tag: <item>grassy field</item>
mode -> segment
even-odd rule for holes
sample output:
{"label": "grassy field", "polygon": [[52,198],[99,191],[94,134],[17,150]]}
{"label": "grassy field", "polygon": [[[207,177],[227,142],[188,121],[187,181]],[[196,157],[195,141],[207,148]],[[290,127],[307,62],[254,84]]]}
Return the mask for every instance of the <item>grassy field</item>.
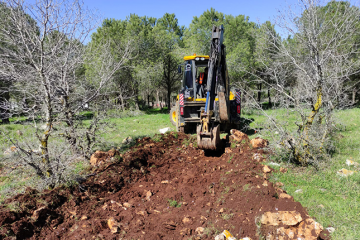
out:
{"label": "grassy field", "polygon": [[119,147],[123,146],[122,142],[125,138],[130,137],[133,139],[141,138],[147,136],[153,136],[156,134],[160,134],[159,130],[168,127],[172,130],[169,131],[176,131],[175,126],[172,125],[170,121],[169,115],[166,108],[162,110],[156,109],[147,111],[142,113],[137,116],[128,117],[120,118],[110,118],[109,122],[114,125],[114,128],[108,131],[102,135],[102,137],[107,146],[103,146],[101,150],[107,150],[105,148]]}
{"label": "grassy field", "polygon": [[[334,138],[335,152],[331,158],[321,164],[321,168],[317,170],[313,167],[301,167],[281,161],[279,166],[270,165],[277,170],[281,167],[286,167],[289,171],[286,173],[277,172],[272,175],[272,182],[284,182],[284,189],[298,201],[307,208],[310,215],[312,216],[325,227],[333,226],[336,230],[332,235],[333,239],[360,239],[360,176],[359,169],[353,166],[350,167],[345,164],[346,158],[360,163],[360,109],[356,108],[336,112],[335,116],[343,126],[336,134]],[[255,128],[261,128],[265,118],[257,114],[245,115],[256,120],[250,125]],[[348,177],[340,177],[335,173],[342,168],[350,170],[357,170],[358,172]],[[294,122],[296,116],[290,114],[284,119]],[[279,113],[280,118],[287,112],[279,110],[275,110]],[[267,113],[272,114],[274,110],[268,110]],[[255,135],[251,137],[259,136]]]}
{"label": "grassy field", "polygon": [[[97,145],[95,150],[108,150],[112,148],[125,149],[132,144],[122,144],[124,139],[130,137],[134,140],[146,136],[153,136],[160,133],[159,129],[169,127],[172,131],[176,130],[169,120],[169,115],[166,108],[164,109],[152,109],[145,112],[138,111],[132,112],[127,112],[120,114],[116,114],[120,117],[114,117],[107,119],[112,128],[105,129],[101,137],[101,144]],[[39,179],[31,169],[19,165],[16,159],[9,159],[4,155],[4,151],[13,145],[5,138],[0,136],[0,204],[8,197],[21,192],[28,186],[36,187]],[[29,123],[25,124],[15,124],[14,122],[20,119],[11,119],[11,124],[0,125],[0,131],[8,132],[10,137],[21,142],[27,142],[32,143],[36,147],[37,140],[34,135],[35,130]],[[72,167],[74,174],[81,172],[90,165],[85,161],[75,161]],[[91,120],[84,120],[84,124],[88,125]],[[4,167],[9,166],[9,161],[14,167]],[[18,131],[22,131],[22,135],[17,134]]]}

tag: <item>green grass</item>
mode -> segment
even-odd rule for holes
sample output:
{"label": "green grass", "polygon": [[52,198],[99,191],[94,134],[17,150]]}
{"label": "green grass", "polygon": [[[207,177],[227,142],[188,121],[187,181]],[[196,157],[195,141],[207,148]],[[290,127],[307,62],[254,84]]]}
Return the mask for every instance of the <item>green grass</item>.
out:
{"label": "green grass", "polygon": [[[159,129],[170,127],[171,131],[176,131],[175,126],[172,125],[169,119],[169,114],[164,112],[164,110],[160,111],[160,110],[154,110],[148,111],[148,114],[133,117],[117,118],[110,118],[109,122],[115,125],[114,126],[113,130],[108,130],[105,134],[101,135],[108,146],[108,148],[115,147],[123,146],[122,142],[125,138],[130,137],[134,140],[140,138],[147,136],[153,137],[156,134],[160,134]],[[106,150],[105,148],[101,150]]]}
{"label": "green grass", "polygon": [[[114,111],[107,113],[111,116],[119,116],[106,119],[113,128],[106,128],[101,136],[101,142],[106,144],[98,144],[94,150],[108,150],[112,148],[123,148],[124,151],[134,144],[121,144],[124,138],[131,137],[134,143],[137,138],[141,138],[147,136],[153,136],[160,133],[158,129],[169,127],[173,132],[175,128],[170,122],[166,107],[165,109],[150,109],[145,112],[137,111],[132,111],[118,112]],[[14,145],[7,139],[0,134],[0,170],[3,169],[0,174],[0,204],[6,198],[15,194],[22,192],[27,186],[36,187],[38,180],[32,169],[22,167],[18,167],[15,171],[8,168],[10,161],[12,165],[19,162],[14,158],[8,158],[4,155],[4,151]],[[0,125],[0,131],[8,133],[10,138],[20,142],[26,142],[33,143],[33,147],[36,149],[38,145],[35,134],[35,129],[31,122],[26,122],[24,117],[10,119],[10,124]],[[85,172],[90,165],[80,160],[73,162],[71,172],[75,175]],[[84,126],[89,126],[93,112],[81,112]],[[50,145],[54,139],[60,139],[55,136],[50,139]],[[41,126],[42,122],[36,122],[37,126]],[[160,140],[161,134],[154,137]],[[18,131],[22,131],[22,135],[17,134]],[[57,124],[55,128],[60,128]]]}
{"label": "green grass", "polygon": [[[331,226],[335,228],[335,232],[331,235],[333,239],[360,239],[360,169],[353,167],[348,167],[345,163],[346,159],[352,159],[360,164],[360,108],[336,111],[335,116],[344,127],[336,132],[334,139],[335,151],[331,158],[323,162],[318,171],[313,167],[300,167],[282,161],[281,166],[290,169],[287,173],[276,172],[272,174],[271,181],[284,183],[284,189],[305,207],[306,207],[310,215],[325,227]],[[254,113],[246,116],[256,119],[250,126],[256,128],[261,128],[265,118],[266,117]],[[353,170],[358,170],[359,172],[349,177],[340,177],[335,173],[342,168]],[[297,129],[294,123],[296,119],[296,114],[289,114],[286,120],[290,124],[289,128]],[[267,110],[268,113],[279,113],[280,118],[287,112],[284,110]],[[295,193],[297,189],[302,189],[303,193]],[[252,137],[261,136],[260,132]],[[271,166],[277,170],[281,167]],[[263,137],[267,136],[264,133]]]}
{"label": "green grass", "polygon": [[171,208],[172,207],[179,207],[177,208],[181,207],[182,203],[178,202],[177,201],[172,199],[169,199],[167,200]]}

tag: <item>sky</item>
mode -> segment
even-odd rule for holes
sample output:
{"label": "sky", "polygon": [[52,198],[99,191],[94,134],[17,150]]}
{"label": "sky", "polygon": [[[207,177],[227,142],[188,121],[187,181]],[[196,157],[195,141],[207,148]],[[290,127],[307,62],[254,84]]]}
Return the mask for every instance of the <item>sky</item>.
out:
{"label": "sky", "polygon": [[84,0],[84,4],[91,9],[97,9],[103,18],[111,18],[123,20],[132,13],[134,13],[140,16],[145,16],[158,18],[162,17],[165,13],[175,13],[180,25],[184,25],[188,28],[194,16],[200,16],[203,12],[212,7],[217,11],[225,14],[238,15],[245,15],[250,17],[250,21],[262,23],[268,20],[272,20],[276,15],[278,10],[298,1],[295,0],[288,0],[287,2],[283,0],[206,0],[171,1],[169,0]]}

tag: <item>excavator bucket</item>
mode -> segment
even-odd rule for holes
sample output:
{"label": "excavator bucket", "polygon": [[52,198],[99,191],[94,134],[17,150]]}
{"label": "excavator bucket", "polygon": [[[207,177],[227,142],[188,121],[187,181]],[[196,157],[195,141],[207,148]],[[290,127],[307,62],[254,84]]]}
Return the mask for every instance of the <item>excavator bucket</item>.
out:
{"label": "excavator bucket", "polygon": [[220,125],[218,125],[214,127],[207,132],[203,132],[202,129],[202,125],[198,125],[197,130],[197,140],[198,146],[200,149],[209,150],[216,150],[218,147],[220,143]]}

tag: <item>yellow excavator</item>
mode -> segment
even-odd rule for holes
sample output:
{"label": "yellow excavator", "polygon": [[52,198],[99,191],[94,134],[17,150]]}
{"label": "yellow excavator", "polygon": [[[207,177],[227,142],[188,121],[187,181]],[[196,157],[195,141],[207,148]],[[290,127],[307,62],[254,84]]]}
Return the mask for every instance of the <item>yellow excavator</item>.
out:
{"label": "yellow excavator", "polygon": [[184,57],[184,63],[179,66],[178,72],[183,74],[182,83],[182,87],[177,97],[177,100],[170,112],[170,120],[176,127],[178,131],[188,133],[195,130],[197,134],[197,139],[198,147],[205,150],[215,150],[219,147],[220,139],[220,131],[228,131],[232,128],[238,128],[240,124],[241,102],[241,94],[240,90],[235,89],[235,95],[230,89],[226,60],[225,46],[223,42],[224,29],[222,24],[221,26],[213,26],[212,31],[210,55],[193,55]]}

